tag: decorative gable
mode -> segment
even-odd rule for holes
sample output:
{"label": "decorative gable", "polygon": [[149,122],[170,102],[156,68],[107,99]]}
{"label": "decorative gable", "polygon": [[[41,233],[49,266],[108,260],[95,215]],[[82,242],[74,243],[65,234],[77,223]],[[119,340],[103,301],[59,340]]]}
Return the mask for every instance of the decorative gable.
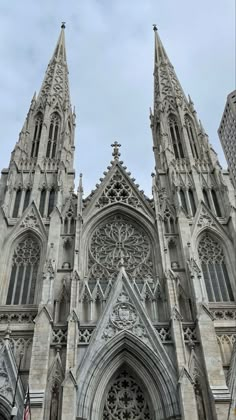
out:
{"label": "decorative gable", "polygon": [[122,165],[121,161],[116,160],[112,162],[112,166],[108,167],[108,172],[104,172],[105,176],[104,179],[101,179],[101,184],[96,184],[97,190],[90,194],[84,202],[84,206],[88,209],[92,207],[94,209],[100,209],[113,204],[118,203],[127,205],[139,210],[140,210],[146,214],[153,214],[153,210],[150,204],[149,200],[139,188],[138,184],[134,183],[135,179],[130,177],[130,173],[126,171],[126,167]]}

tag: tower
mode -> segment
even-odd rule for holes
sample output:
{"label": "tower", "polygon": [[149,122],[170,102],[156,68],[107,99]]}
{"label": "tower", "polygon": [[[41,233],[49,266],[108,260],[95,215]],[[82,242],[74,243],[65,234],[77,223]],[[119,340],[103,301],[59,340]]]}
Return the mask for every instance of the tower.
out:
{"label": "tower", "polygon": [[7,169],[3,170],[0,191],[1,210],[0,217],[1,265],[0,278],[1,295],[0,320],[0,418],[7,419],[10,415],[18,364],[21,358],[20,379],[16,394],[17,420],[22,418],[24,388],[29,385],[32,420],[106,420],[110,419],[195,420],[232,419],[236,392],[235,387],[236,357],[235,338],[236,316],[235,264],[236,226],[234,191],[227,172],[223,172],[196,113],[192,100],[186,98],[155,27],[154,106],[150,116],[156,170],[152,175],[153,197],[149,198],[141,191],[120,157],[120,144],[113,142],[112,159],[99,183],[89,196],[83,197],[82,175],[75,195],[73,162],[75,115],[71,110],[63,23],[59,38],[38,96],[34,96],[24,125]]}
{"label": "tower", "polygon": [[236,185],[236,89],[228,95],[227,100],[224,111],[218,131],[219,136],[229,167],[230,175],[231,175],[234,186]]}

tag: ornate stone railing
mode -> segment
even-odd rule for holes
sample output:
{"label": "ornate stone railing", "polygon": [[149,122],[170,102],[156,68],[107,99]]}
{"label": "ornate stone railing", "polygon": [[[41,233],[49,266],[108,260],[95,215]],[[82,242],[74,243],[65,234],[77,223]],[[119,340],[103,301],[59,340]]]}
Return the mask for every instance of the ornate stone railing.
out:
{"label": "ornate stone railing", "polygon": [[60,327],[62,328],[55,327],[53,330],[52,341],[51,345],[66,345],[67,341],[67,327]]}
{"label": "ornate stone railing", "polygon": [[188,323],[184,322],[182,325],[184,337],[185,342],[188,343],[193,342],[197,342],[198,340],[197,336],[196,325],[192,323]]}
{"label": "ornate stone railing", "polygon": [[230,304],[223,303],[225,304],[211,304],[209,305],[211,312],[214,317],[216,321],[225,320],[236,320],[236,305],[232,304],[228,303]]}
{"label": "ornate stone railing", "polygon": [[0,324],[26,324],[33,323],[33,321],[37,314],[37,306],[35,305],[30,306],[32,307],[27,307],[23,308],[20,306],[14,305],[16,306],[0,306]]}

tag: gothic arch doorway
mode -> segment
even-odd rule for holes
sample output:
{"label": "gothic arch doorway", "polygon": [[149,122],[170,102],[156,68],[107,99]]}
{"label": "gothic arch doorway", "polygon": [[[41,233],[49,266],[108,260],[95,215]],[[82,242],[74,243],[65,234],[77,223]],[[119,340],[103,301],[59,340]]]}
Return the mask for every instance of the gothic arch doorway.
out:
{"label": "gothic arch doorway", "polygon": [[117,371],[107,385],[102,402],[100,420],[153,420],[151,404],[150,399],[143,383],[128,367],[124,365]]}

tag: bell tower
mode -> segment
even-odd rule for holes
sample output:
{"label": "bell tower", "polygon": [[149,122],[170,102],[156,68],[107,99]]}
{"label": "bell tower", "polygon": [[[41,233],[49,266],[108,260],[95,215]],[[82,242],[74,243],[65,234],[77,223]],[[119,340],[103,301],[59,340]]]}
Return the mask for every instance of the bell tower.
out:
{"label": "bell tower", "polygon": [[25,122],[11,156],[9,167],[2,172],[2,183],[0,193],[0,202],[4,207],[6,217],[15,219],[19,218],[30,203],[34,201],[43,218],[48,218],[55,205],[60,209],[64,199],[74,187],[74,171],[73,167],[75,114],[72,110],[69,91],[68,70],[66,58],[65,37],[65,25],[63,22],[57,44],[51,59],[48,65],[42,85],[38,95],[34,94]]}

